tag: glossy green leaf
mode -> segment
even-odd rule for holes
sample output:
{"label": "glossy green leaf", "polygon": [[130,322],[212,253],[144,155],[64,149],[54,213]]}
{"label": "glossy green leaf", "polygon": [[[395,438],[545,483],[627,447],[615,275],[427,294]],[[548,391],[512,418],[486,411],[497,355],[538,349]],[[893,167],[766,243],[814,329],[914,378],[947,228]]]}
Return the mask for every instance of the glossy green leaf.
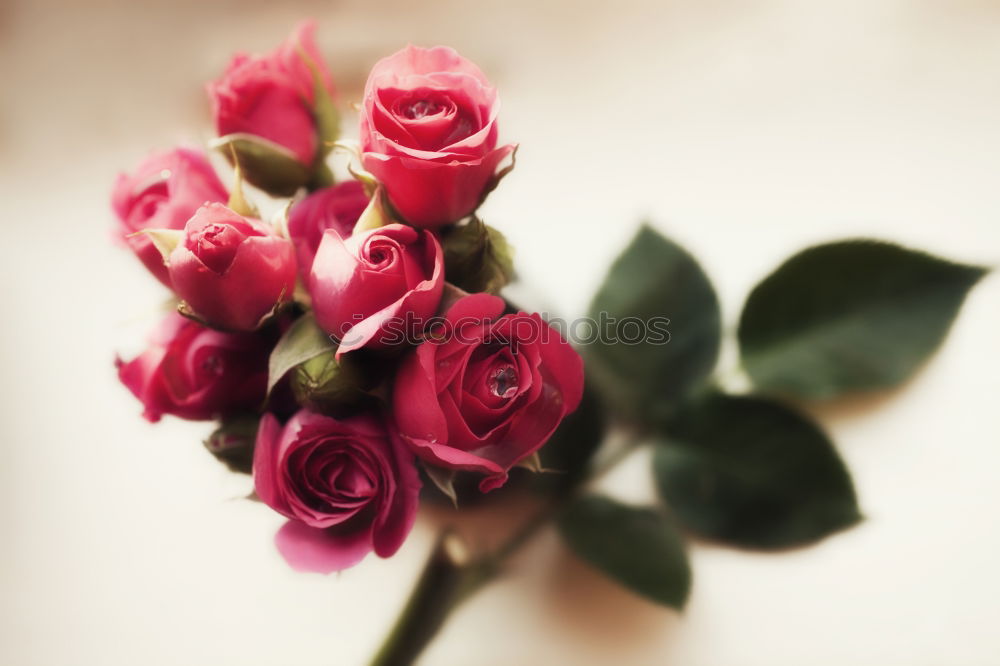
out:
{"label": "glossy green leaf", "polygon": [[681,247],[644,225],[630,244],[614,263],[590,306],[590,316],[597,329],[582,348],[587,357],[588,365],[601,389],[621,413],[647,421],[659,421],[674,408],[678,400],[702,384],[714,369],[720,345],[720,312],[717,297],[708,279],[694,258]]}
{"label": "glossy green leaf", "polygon": [[982,268],[954,263],[887,243],[860,240],[818,245],[792,257],[756,287],[747,300],[739,326],[739,342],[744,366],[758,389],[807,398],[828,398],[852,391],[894,387],[912,375],[944,339],[969,289],[987,272]]}
{"label": "glossy green leaf", "polygon": [[806,417],[774,402],[757,398],[724,396],[713,394],[685,406],[669,424],[667,440],[657,447],[654,457],[654,475],[659,492],[684,525],[700,535],[741,546],[764,548],[781,548],[806,544],[858,522],[860,516],[850,475],[829,439]]}
{"label": "glossy green leaf", "polygon": [[272,352],[269,359],[268,392],[293,368],[324,353],[333,353],[337,345],[327,334],[320,329],[312,315],[307,314],[296,320],[281,337]]}
{"label": "glossy green leaf", "polygon": [[691,585],[691,573],[683,540],[669,517],[660,510],[650,508],[629,506],[603,496],[589,495],[574,501],[558,519],[558,527],[565,542],[578,556],[633,592],[662,605],[682,609],[688,597]]}

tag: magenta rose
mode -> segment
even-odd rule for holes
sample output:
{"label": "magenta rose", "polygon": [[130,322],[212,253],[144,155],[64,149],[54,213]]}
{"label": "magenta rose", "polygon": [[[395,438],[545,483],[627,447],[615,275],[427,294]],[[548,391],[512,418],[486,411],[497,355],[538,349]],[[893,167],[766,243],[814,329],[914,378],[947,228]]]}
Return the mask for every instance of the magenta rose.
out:
{"label": "magenta rose", "polygon": [[181,229],[198,208],[207,202],[225,202],[228,198],[228,193],[205,156],[200,152],[183,147],[149,156],[130,174],[119,174],[112,193],[112,207],[120,223],[118,234],[154,276],[169,288],[170,284],[167,269],[161,255],[148,236],[136,233],[148,228]]}
{"label": "magenta rose", "polygon": [[222,204],[214,203],[201,207],[185,226],[183,239],[171,252],[168,263],[170,278],[176,292],[194,315],[219,328],[240,331],[254,331],[265,318],[293,296],[296,274],[294,250],[290,241],[280,236],[269,226],[259,221],[242,217]]}
{"label": "magenta rose", "polygon": [[294,569],[326,573],[341,570],[357,563],[371,550],[381,557],[390,557],[402,545],[414,522],[420,485],[412,454],[375,416],[364,414],[339,420],[301,409],[283,428],[272,415],[265,415],[258,431],[253,466],[254,483],[258,497],[271,508],[290,519],[276,534],[276,546]]}
{"label": "magenta rose", "polygon": [[320,189],[293,205],[288,220],[288,231],[296,250],[296,255],[300,274],[306,279],[325,230],[332,229],[343,238],[350,236],[358,219],[368,204],[369,198],[360,182],[352,180],[333,186]]}
{"label": "magenta rose", "polygon": [[158,421],[164,413],[192,420],[207,420],[238,412],[259,409],[265,398],[269,354],[274,341],[258,334],[226,333],[205,327],[176,313],[171,313],[159,326],[148,349],[131,362],[117,361],[119,379],[144,404],[144,417],[152,422]]}
{"label": "magenta rose", "polygon": [[431,336],[404,359],[395,378],[392,403],[400,436],[417,456],[436,466],[487,474],[479,486],[485,492],[505,484],[509,469],[541,448],[565,416],[575,410],[581,398],[584,380],[582,359],[560,335],[536,314],[504,314],[504,300],[488,294],[475,294],[462,297],[449,308],[442,322],[431,331]]}
{"label": "magenta rose", "polygon": [[422,227],[436,227],[457,221],[474,211],[502,161],[514,151],[514,144],[497,147],[497,116],[499,104],[496,90],[477,67],[450,48],[438,47],[427,49],[410,46],[375,64],[367,80],[361,117],[362,164],[384,187],[392,204],[408,223]]}
{"label": "magenta rose", "polygon": [[434,315],[440,302],[444,283],[443,251],[433,233],[399,224],[392,224],[343,239],[335,230],[326,231],[313,262],[309,284],[316,321],[322,329],[340,341],[337,356],[364,347],[376,349],[402,344],[407,338],[412,339],[422,328],[426,320]]}
{"label": "magenta rose", "polygon": [[316,23],[310,21],[300,24],[289,38],[271,53],[261,56],[252,56],[242,53],[235,54],[222,77],[207,86],[218,135],[247,134],[257,136],[280,145],[293,153],[299,162],[309,166],[315,161],[318,148],[318,137],[314,112],[315,90],[312,72],[300,53],[299,48],[311,59],[328,91],[333,94],[333,82],[315,43]]}

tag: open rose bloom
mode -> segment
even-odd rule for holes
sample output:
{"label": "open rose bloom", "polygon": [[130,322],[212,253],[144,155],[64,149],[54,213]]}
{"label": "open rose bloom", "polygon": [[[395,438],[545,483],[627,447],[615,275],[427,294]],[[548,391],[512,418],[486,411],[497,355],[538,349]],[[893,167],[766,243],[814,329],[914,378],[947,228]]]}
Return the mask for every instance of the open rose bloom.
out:
{"label": "open rose bloom", "polygon": [[486,474],[479,488],[487,492],[505,483],[509,469],[538,450],[564,418],[578,406],[582,395],[583,375],[582,360],[563,338],[537,315],[505,314],[502,299],[484,293],[462,297],[449,309],[440,325],[441,334],[422,343],[404,359],[395,381],[393,397],[394,414],[402,437],[418,456],[437,466]]}
{"label": "open rose bloom", "polygon": [[513,144],[498,146],[498,125],[499,99],[496,91],[479,68],[450,48],[440,47],[426,49],[410,46],[376,64],[367,81],[362,111],[361,136],[364,166],[385,187],[390,201],[405,221],[420,227],[438,227],[458,221],[475,210],[501,164],[516,149]]}
{"label": "open rose bloom", "polygon": [[[505,484],[511,469],[533,457],[582,399],[582,359],[538,314],[506,313],[503,299],[482,289],[499,290],[514,272],[503,236],[471,215],[497,182],[515,145],[499,143],[497,91],[477,67],[448,47],[406,48],[374,65],[365,89],[357,135],[361,149],[347,169],[358,180],[330,179],[334,135],[333,82],[315,39],[315,25],[307,21],[271,53],[236,56],[208,88],[218,144],[240,172],[217,175],[203,153],[185,148],[157,153],[116,183],[112,199],[120,236],[170,292],[178,310],[161,323],[145,352],[118,365],[119,378],[141,403],[144,416],[153,422],[165,416],[220,422],[205,446],[235,471],[252,470],[257,499],[287,519],[275,538],[278,551],[295,569],[327,573],[353,566],[369,553],[388,558],[402,546],[416,519],[422,472],[447,492],[448,479],[461,475],[485,493]],[[277,199],[267,206],[241,187],[243,177]]]}

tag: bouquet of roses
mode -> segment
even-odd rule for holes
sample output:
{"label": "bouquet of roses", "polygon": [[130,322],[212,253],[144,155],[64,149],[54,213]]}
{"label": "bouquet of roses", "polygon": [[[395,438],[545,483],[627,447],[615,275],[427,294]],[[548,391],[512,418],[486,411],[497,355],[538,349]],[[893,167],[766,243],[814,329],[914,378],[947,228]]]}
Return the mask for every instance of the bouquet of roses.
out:
{"label": "bouquet of roses", "polygon": [[[143,402],[148,420],[169,414],[191,419],[222,419],[209,447],[238,466],[252,463],[257,498],[289,519],[276,538],[279,550],[295,568],[327,572],[353,565],[371,551],[385,558],[395,553],[411,529],[418,504],[418,459],[442,485],[454,469],[480,473],[483,492],[503,485],[512,466],[527,463],[581,398],[583,363],[566,341],[537,315],[512,310],[495,293],[513,274],[503,237],[474,217],[475,210],[510,167],[499,168],[515,152],[515,145],[497,145],[497,93],[479,69],[449,48],[407,48],[377,63],[368,80],[361,117],[358,179],[334,185],[325,159],[339,140],[331,79],[313,41],[313,24],[305,24],[268,57],[236,56],[223,76],[208,87],[221,146],[237,171],[229,194],[203,154],[184,148],[153,156],[115,186],[114,203],[124,239],[146,267],[178,298],[177,310],[165,319],[146,353],[119,365],[120,380]],[[295,195],[273,224],[266,223],[241,189],[241,178],[272,195]]]}
{"label": "bouquet of roses", "polygon": [[[414,524],[423,479],[455,501],[498,495],[515,468],[559,473],[529,477],[546,499],[497,549],[473,554],[455,533],[445,529],[402,615],[374,663],[410,663],[458,603],[496,575],[505,559],[547,524],[555,523],[569,548],[619,583],[655,602],[681,609],[692,584],[683,531],[742,547],[776,549],[807,545],[861,520],[849,472],[824,431],[792,403],[897,386],[911,376],[943,340],[967,292],[986,272],[879,241],[844,241],[811,247],[787,261],[751,291],[738,324],[741,382],[716,371],[722,337],[720,305],[708,277],[686,250],[645,226],[611,268],[585,319],[560,328],[555,320],[521,311],[496,294],[514,278],[510,249],[503,236],[476,216],[477,209],[513,167],[516,145],[498,143],[498,94],[481,70],[451,49],[408,47],[374,65],[364,89],[357,142],[343,139],[332,79],[314,41],[315,25],[306,22],[270,55],[236,55],[220,78],[207,86],[217,135],[211,146],[232,165],[228,189],[203,151],[182,147],[153,155],[115,184],[112,201],[122,241],[174,296],[174,306],[139,357],[118,363],[119,378],[144,405],[144,416],[220,421],[206,446],[233,470],[253,474],[254,497],[289,519],[274,538],[279,551],[295,569],[328,573],[354,565],[371,552],[385,558],[397,552]],[[657,501],[633,507],[589,490],[590,483],[640,446],[650,446]],[[587,346],[588,390],[581,358],[566,338]],[[602,447],[608,422],[623,436]],[[330,167],[339,155],[341,175]]]}

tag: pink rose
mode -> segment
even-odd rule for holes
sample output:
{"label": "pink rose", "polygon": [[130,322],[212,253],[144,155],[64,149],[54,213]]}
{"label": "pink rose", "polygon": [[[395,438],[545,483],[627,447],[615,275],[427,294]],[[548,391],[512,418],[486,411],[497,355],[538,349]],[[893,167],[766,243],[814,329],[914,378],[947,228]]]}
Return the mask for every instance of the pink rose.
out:
{"label": "pink rose", "polygon": [[377,349],[400,344],[420,331],[424,321],[434,315],[440,302],[444,283],[443,251],[432,232],[398,224],[389,225],[342,239],[333,229],[326,231],[313,262],[309,283],[317,323],[324,331],[341,341],[336,356],[364,347]]}
{"label": "pink rose", "polygon": [[400,435],[418,457],[440,467],[486,473],[479,487],[485,492],[505,484],[508,470],[540,448],[567,414],[575,410],[581,398],[584,380],[582,359],[565,340],[536,314],[521,313],[504,315],[504,300],[486,293],[463,296],[447,311],[442,326],[403,360],[395,380],[392,403]]}
{"label": "pink rose", "polygon": [[357,221],[369,202],[369,198],[360,182],[352,180],[318,190],[299,202],[295,203],[290,212],[288,223],[288,232],[295,247],[300,274],[306,279],[325,230],[332,229],[344,238],[350,236]]}
{"label": "pink rose", "polygon": [[229,195],[205,156],[200,152],[183,148],[177,148],[169,151],[153,154],[143,161],[132,174],[119,174],[112,193],[112,207],[120,222],[118,233],[151,273],[165,285],[170,286],[167,268],[160,254],[147,235],[135,233],[148,228],[181,229],[198,208],[207,202],[225,202]]}
{"label": "pink rose", "polygon": [[499,165],[515,149],[513,144],[497,147],[497,117],[499,103],[496,91],[477,67],[450,48],[438,47],[427,49],[410,46],[375,64],[367,81],[361,118],[362,163],[387,190],[391,203],[407,222],[419,227],[436,227],[457,221],[475,210]]}
{"label": "pink rose", "polygon": [[144,417],[152,422],[158,421],[164,413],[192,420],[208,420],[233,413],[258,409],[264,401],[268,369],[268,358],[274,341],[262,335],[225,333],[205,327],[176,313],[171,313],[162,323],[151,340],[151,347],[130,362],[117,361],[119,379],[144,404]]}
{"label": "pink rose", "polygon": [[177,294],[194,314],[214,326],[235,331],[254,331],[278,306],[292,299],[296,276],[294,250],[290,241],[277,235],[270,227],[259,221],[242,217],[222,204],[215,203],[201,207],[185,226],[183,239],[169,255],[169,274]]}
{"label": "pink rose", "polygon": [[327,90],[333,93],[332,79],[315,43],[316,23],[309,21],[300,24],[289,38],[271,53],[263,56],[252,56],[241,53],[235,54],[221,78],[207,85],[217,132],[220,136],[247,134],[258,136],[285,147],[303,164],[312,165],[316,157],[318,144],[314,107],[315,90],[312,72],[297,49],[302,48],[315,65]]}
{"label": "pink rose", "polygon": [[331,573],[356,564],[371,550],[381,557],[389,557],[398,550],[412,527],[417,509],[420,484],[412,455],[374,416],[365,414],[339,420],[301,409],[283,428],[272,415],[265,415],[258,431],[253,466],[254,483],[258,497],[271,508],[290,519],[276,534],[276,545],[289,564],[297,570]]}

